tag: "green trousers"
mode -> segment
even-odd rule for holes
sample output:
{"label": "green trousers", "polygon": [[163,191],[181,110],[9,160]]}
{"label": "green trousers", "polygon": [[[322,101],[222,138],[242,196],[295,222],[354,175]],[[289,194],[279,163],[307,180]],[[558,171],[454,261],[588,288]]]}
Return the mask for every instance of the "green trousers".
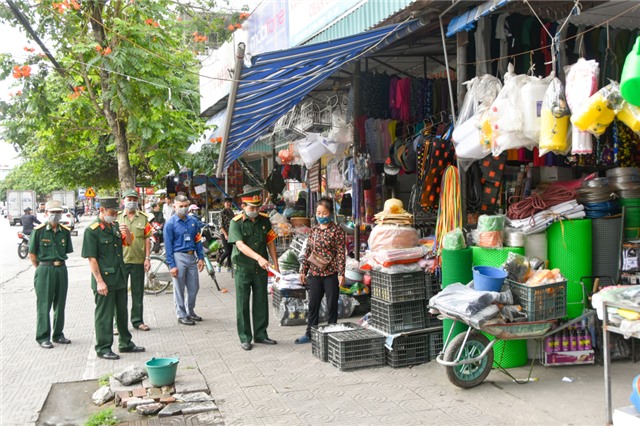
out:
{"label": "green trousers", "polygon": [[[237,316],[237,327],[238,333],[241,343],[250,343],[254,337],[257,342],[268,338],[267,329],[269,321],[267,282],[268,279],[266,271],[260,268],[254,269],[245,268],[238,266],[235,275],[236,302]],[[253,320],[253,335],[251,325],[251,312]]]}
{"label": "green trousers", "polygon": [[143,318],[143,308],[144,286],[145,277],[144,266],[143,264],[125,264],[125,275],[128,282],[130,276],[131,302],[131,307],[130,320],[133,327],[135,328],[144,323]]}
{"label": "green trousers", "polygon": [[95,324],[96,342],[95,349],[99,356],[112,350],[113,338],[113,331],[114,311],[116,314],[116,325],[119,336],[119,350],[126,349],[136,346],[131,340],[132,336],[128,328],[127,289],[123,288],[118,290],[109,290],[106,296],[101,295],[94,291],[95,303]]}
{"label": "green trousers", "polygon": [[[53,266],[38,266],[35,272],[34,279],[34,284],[36,296],[37,317],[36,334],[36,341],[40,343],[51,340],[52,336],[54,340],[64,337],[63,331],[65,320],[65,309],[68,286],[68,279],[67,268],[64,266],[57,267]],[[53,335],[51,329],[50,312],[53,306]]]}

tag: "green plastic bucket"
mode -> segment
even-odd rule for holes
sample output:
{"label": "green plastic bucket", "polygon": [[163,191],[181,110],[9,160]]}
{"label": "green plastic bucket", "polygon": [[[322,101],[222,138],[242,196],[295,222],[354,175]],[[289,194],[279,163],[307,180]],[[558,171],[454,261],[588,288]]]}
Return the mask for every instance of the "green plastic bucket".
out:
{"label": "green plastic bucket", "polygon": [[145,363],[149,379],[153,386],[158,387],[170,385],[175,382],[176,375],[179,358],[153,358]]}

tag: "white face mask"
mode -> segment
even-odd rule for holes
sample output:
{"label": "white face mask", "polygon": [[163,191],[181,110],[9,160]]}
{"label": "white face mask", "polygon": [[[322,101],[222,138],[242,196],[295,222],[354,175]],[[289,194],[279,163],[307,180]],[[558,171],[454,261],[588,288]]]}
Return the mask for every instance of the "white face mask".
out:
{"label": "white face mask", "polygon": [[103,218],[106,223],[110,224],[114,222],[118,218],[115,216],[110,216],[104,215],[104,217]]}
{"label": "white face mask", "polygon": [[58,224],[60,221],[62,215],[59,213],[53,213],[55,214],[51,214],[48,218],[48,222],[53,225]]}
{"label": "white face mask", "polygon": [[177,208],[176,210],[176,214],[177,212],[178,216],[183,217],[187,215],[188,211],[188,207],[183,207],[181,208]]}
{"label": "white face mask", "polygon": [[258,217],[259,213],[258,211],[245,211],[245,213],[250,219],[254,219]]}
{"label": "white face mask", "polygon": [[137,208],[137,202],[133,201],[127,201],[125,204],[125,208],[130,211],[135,211]]}

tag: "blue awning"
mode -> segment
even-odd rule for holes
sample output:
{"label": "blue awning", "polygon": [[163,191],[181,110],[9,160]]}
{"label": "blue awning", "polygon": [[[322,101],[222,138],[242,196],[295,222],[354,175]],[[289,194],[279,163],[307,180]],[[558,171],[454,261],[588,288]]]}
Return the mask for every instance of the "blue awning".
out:
{"label": "blue awning", "polygon": [[224,170],[255,143],[279,119],[300,102],[313,89],[350,61],[386,46],[402,38],[423,26],[419,19],[368,31],[352,36],[321,43],[306,45],[284,50],[259,54],[251,59],[252,67],[243,69],[240,79],[236,101],[232,111],[232,118],[224,162]]}
{"label": "blue awning", "polygon": [[461,31],[468,31],[474,28],[474,24],[483,17],[492,13],[513,0],[490,0],[492,1],[487,1],[481,5],[474,8],[452,19],[447,28],[446,36],[450,37]]}

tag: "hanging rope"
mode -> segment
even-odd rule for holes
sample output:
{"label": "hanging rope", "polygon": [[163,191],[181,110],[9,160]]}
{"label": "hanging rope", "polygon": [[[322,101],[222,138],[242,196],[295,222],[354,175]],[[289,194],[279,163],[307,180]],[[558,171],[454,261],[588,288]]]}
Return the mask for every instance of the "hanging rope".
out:
{"label": "hanging rope", "polygon": [[441,186],[440,199],[436,227],[436,249],[438,254],[441,254],[442,241],[446,233],[462,226],[462,218],[460,180],[458,169],[454,166],[448,166],[444,172]]}
{"label": "hanging rope", "polygon": [[577,197],[576,193],[564,187],[557,185],[551,185],[545,189],[541,194],[534,193],[529,197],[521,201],[513,203],[508,209],[507,216],[511,219],[523,219],[531,217],[537,212],[542,211],[559,204],[576,199]]}

